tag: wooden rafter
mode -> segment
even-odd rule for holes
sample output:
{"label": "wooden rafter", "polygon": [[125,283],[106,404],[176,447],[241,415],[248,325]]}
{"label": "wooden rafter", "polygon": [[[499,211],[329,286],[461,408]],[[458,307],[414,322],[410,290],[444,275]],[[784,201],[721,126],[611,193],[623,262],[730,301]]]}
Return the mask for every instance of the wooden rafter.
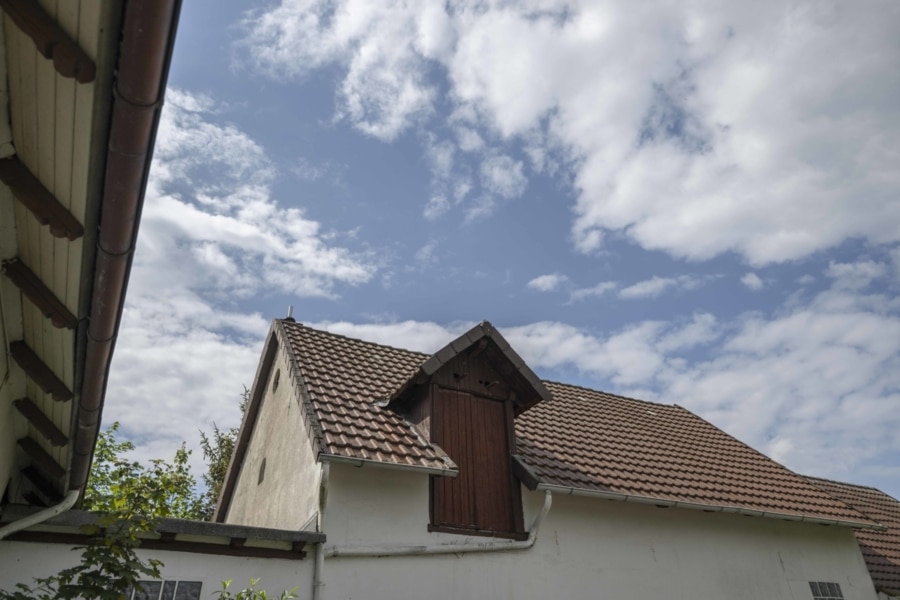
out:
{"label": "wooden rafter", "polygon": [[54,479],[61,479],[66,473],[65,469],[56,462],[54,458],[41,447],[39,443],[29,437],[18,439],[18,444],[22,449],[31,459],[33,464],[41,471],[45,474]]}
{"label": "wooden rafter", "polygon": [[96,64],[41,6],[36,0],[0,0],[0,6],[21,31],[33,40],[39,53],[52,61],[57,72],[64,77],[72,78],[81,83],[88,83],[94,80],[96,73]]}
{"label": "wooden rafter", "polygon": [[60,447],[68,444],[68,437],[45,415],[41,409],[28,398],[22,398],[14,401],[15,408],[54,446]]}
{"label": "wooden rafter", "polygon": [[20,340],[9,343],[10,353],[14,360],[25,372],[27,376],[31,379],[46,393],[50,393],[55,401],[68,401],[73,397],[73,393],[69,389],[25,342]]}
{"label": "wooden rafter", "polygon": [[35,273],[28,268],[18,257],[2,261],[2,270],[7,276],[31,302],[35,304],[45,317],[49,318],[55,327],[73,329],[77,326],[77,318],[68,309],[52,292]]}
{"label": "wooden rafter", "polygon": [[49,481],[33,466],[28,466],[22,470],[22,475],[26,477],[39,492],[51,503],[55,503],[59,501],[61,497],[55,486]]}
{"label": "wooden rafter", "polygon": [[84,232],[83,227],[71,213],[53,196],[33,173],[15,156],[0,160],[0,180],[8,186],[16,197],[38,220],[43,225],[48,225],[52,235],[60,238],[65,237],[70,240],[74,240],[82,236]]}

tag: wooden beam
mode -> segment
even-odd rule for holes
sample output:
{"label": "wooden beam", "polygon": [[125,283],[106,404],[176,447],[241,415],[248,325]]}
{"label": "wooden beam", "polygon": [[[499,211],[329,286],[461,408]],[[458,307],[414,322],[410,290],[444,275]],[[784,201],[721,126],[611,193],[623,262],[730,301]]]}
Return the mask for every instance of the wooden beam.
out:
{"label": "wooden beam", "polygon": [[33,40],[39,53],[48,59],[52,59],[56,71],[64,77],[72,78],[81,83],[87,83],[93,81],[96,75],[96,64],[42,7],[36,0],[0,0],[0,7],[22,31]]}
{"label": "wooden beam", "polygon": [[10,353],[14,360],[25,372],[27,376],[31,379],[46,393],[50,393],[55,401],[69,401],[74,395],[68,388],[34,352],[24,341],[15,341],[10,343]]}
{"label": "wooden beam", "polygon": [[[77,220],[47,189],[33,173],[16,156],[0,159],[0,180],[8,186],[16,197],[38,220],[43,225],[48,225],[52,235],[59,238],[66,237],[71,241],[77,239],[83,235],[84,231],[83,227]],[[0,0],[1,5],[5,0]]]}
{"label": "wooden beam", "polygon": [[42,313],[45,317],[49,318],[55,327],[60,328],[65,327],[73,331],[77,325],[77,318],[68,309],[51,291],[36,274],[27,267],[19,258],[15,257],[11,259],[2,261],[2,270],[7,276],[20,290]]}
{"label": "wooden beam", "polygon": [[46,507],[47,503],[42,500],[38,495],[33,492],[26,492],[23,496],[27,503],[27,504],[31,506]]}
{"label": "wooden beam", "polygon": [[62,498],[54,485],[49,481],[33,466],[28,466],[21,471],[22,473],[44,497],[48,501],[52,504],[59,502]]}
{"label": "wooden beam", "polygon": [[48,453],[33,439],[26,437],[18,440],[19,445],[32,460],[35,465],[42,471],[54,479],[61,479],[66,473],[65,469],[57,463],[53,457]]}
{"label": "wooden beam", "polygon": [[59,447],[68,444],[68,437],[45,415],[41,409],[28,398],[24,398],[13,401],[16,408],[52,445]]}

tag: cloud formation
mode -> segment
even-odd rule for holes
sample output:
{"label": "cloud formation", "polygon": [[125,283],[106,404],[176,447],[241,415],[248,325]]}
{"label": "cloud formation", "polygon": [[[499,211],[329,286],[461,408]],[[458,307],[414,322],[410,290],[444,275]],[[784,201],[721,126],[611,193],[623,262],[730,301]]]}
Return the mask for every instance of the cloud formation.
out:
{"label": "cloud formation", "polygon": [[[612,1],[371,3],[360,0],[282,0],[278,5],[252,13],[244,23],[243,59],[256,69],[274,76],[299,79],[326,65],[341,70],[337,115],[367,134],[389,141],[416,127],[432,132],[451,125],[457,134],[447,139],[463,152],[508,156],[513,149],[530,156],[530,168],[521,162],[482,178],[502,196],[520,194],[530,176],[565,166],[575,199],[572,231],[575,247],[584,252],[597,252],[612,231],[641,246],[689,259],[705,259],[734,251],[756,266],[798,259],[858,236],[876,244],[900,241],[896,139],[900,138],[900,76],[895,57],[900,55],[897,7],[888,0],[867,0],[864,5],[760,2],[751,9],[708,2],[689,4],[654,3],[636,11],[632,4]],[[425,212],[432,218],[450,209],[449,196],[437,194]],[[491,213],[493,202],[482,201],[466,211],[467,218]],[[449,123],[436,116],[450,104]]]}
{"label": "cloud formation", "polygon": [[158,141],[142,216],[141,231],[109,385],[106,421],[121,420],[124,434],[138,442],[141,458],[168,455],[184,439],[194,450],[193,465],[202,464],[197,448],[197,426],[236,426],[240,417],[237,405],[243,385],[250,386],[270,317],[240,309],[239,299],[278,291],[296,297],[335,297],[339,286],[358,285],[371,279],[377,269],[368,255],[354,252],[334,242],[341,236],[325,235],[319,222],[306,218],[301,210],[283,207],[270,193],[275,171],[263,147],[237,127],[215,123],[212,117],[220,108],[210,98],[170,88],[159,128]]}
{"label": "cloud formation", "polygon": [[538,291],[545,292],[554,291],[562,284],[568,280],[567,276],[559,273],[552,273],[539,276],[534,278],[528,282],[527,287]]}

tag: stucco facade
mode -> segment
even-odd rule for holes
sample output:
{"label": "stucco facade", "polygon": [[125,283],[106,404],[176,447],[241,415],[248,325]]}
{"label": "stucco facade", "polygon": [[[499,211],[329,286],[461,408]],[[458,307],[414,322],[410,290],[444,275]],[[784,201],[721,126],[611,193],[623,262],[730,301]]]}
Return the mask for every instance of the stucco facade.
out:
{"label": "stucco facade", "polygon": [[[328,600],[359,598],[601,598],[757,599],[812,600],[809,581],[839,582],[845,599],[874,600],[877,596],[850,528],[638,504],[575,496],[556,495],[534,546],[526,550],[437,556],[333,557],[326,560],[324,577]],[[428,476],[385,469],[331,465],[325,547],[458,544],[461,536],[428,533]],[[523,490],[526,524],[530,524],[543,503],[543,493]]]}
{"label": "stucco facade", "polygon": [[285,529],[300,529],[317,514],[319,481],[321,476],[321,466],[316,462],[310,441],[306,434],[306,422],[302,407],[297,400],[292,378],[297,375],[286,352],[279,348],[275,351],[273,363],[267,373],[261,373],[265,380],[256,384],[265,386],[264,396],[250,440],[248,452],[240,468],[234,495],[230,503],[225,522],[247,525]]}

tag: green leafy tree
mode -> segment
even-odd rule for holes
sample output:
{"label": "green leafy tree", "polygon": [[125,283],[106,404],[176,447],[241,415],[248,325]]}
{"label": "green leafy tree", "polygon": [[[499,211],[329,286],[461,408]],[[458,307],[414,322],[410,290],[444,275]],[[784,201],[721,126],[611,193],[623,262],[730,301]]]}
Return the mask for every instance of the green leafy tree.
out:
{"label": "green leafy tree", "polygon": [[[153,532],[156,519],[165,517],[198,518],[202,503],[194,494],[195,481],[188,468],[189,453],[182,444],[171,463],[156,458],[146,467],[123,456],[135,448],[131,441],[117,441],[118,423],[114,423],[99,435],[88,486],[85,492],[83,508],[97,512],[97,523],[84,527],[88,542],[73,549],[82,551],[80,564],[48,577],[35,579],[33,585],[18,584],[13,592],[0,590],[0,600],[122,600],[130,589],[139,589],[141,580],[161,580],[162,561],[154,559],[143,560],[137,554],[141,535]],[[266,590],[255,589],[259,579],[251,579],[250,586],[233,595],[229,590],[230,580],[223,582],[222,590],[217,593],[221,600],[267,600]],[[279,600],[295,598],[295,589],[280,593]]]}
{"label": "green leafy tree", "polygon": [[[212,432],[208,435],[205,431],[200,430],[200,443],[207,466],[207,471],[202,477],[207,489],[200,495],[200,518],[211,521],[226,476],[229,463],[235,447],[239,428],[221,429],[214,423]],[[250,390],[244,386],[239,407],[242,414],[246,411],[249,400]]]}
{"label": "green leafy tree", "polygon": [[118,442],[115,438],[119,423],[100,433],[90,479],[84,498],[84,508],[98,512],[98,522],[83,528],[89,537],[86,544],[75,548],[81,551],[81,563],[52,576],[36,579],[33,586],[18,584],[14,592],[0,591],[0,600],[48,600],[52,599],[121,600],[127,589],[136,585],[142,579],[159,579],[162,563],[157,560],[141,560],[137,554],[141,534],[153,531],[156,518],[189,511],[193,483],[186,466],[187,456],[183,448],[172,465],[155,459],[149,467],[123,458],[123,454],[135,448],[130,442]]}
{"label": "green leafy tree", "polygon": [[172,462],[153,458],[147,467],[124,457],[136,448],[131,441],[118,441],[115,436],[119,429],[119,423],[115,422],[99,434],[90,475],[84,497],[83,508],[90,511],[113,514],[127,506],[139,506],[132,501],[138,497],[142,499],[139,507],[145,517],[201,519],[202,500],[195,493],[196,481],[190,470],[188,463],[190,453],[183,444],[176,452]]}

